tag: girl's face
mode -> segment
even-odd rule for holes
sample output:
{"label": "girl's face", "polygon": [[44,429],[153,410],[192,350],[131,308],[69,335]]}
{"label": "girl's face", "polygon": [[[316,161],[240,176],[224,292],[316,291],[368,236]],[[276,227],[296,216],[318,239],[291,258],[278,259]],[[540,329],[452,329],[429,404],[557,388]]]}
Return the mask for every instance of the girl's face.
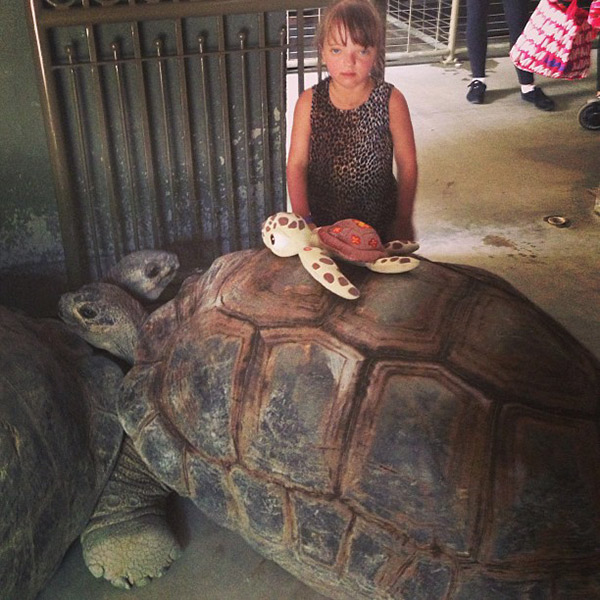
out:
{"label": "girl's face", "polygon": [[322,58],[333,81],[344,87],[354,87],[365,83],[369,78],[376,59],[376,51],[374,47],[364,47],[355,43],[343,27],[334,28],[324,43]]}

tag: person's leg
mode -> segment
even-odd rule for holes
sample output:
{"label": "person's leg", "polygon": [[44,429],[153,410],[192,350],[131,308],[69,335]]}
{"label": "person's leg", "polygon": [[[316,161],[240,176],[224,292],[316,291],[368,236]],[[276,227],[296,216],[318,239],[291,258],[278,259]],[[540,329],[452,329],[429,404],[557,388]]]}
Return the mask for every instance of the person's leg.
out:
{"label": "person's leg", "polygon": [[[508,27],[510,48],[514,45],[522,32],[529,18],[529,0],[503,0],[506,23]],[[517,68],[516,70],[519,83],[522,85],[532,85],[534,81],[534,77],[533,73],[523,71]]]}
{"label": "person's leg", "polygon": [[483,104],[486,87],[485,80],[485,67],[487,52],[487,24],[489,4],[489,0],[467,0],[467,27],[466,32],[468,53],[472,74],[472,80],[469,85],[469,90],[467,94],[467,100],[474,104]]}
{"label": "person's leg", "polygon": [[473,78],[481,78],[485,77],[485,64],[487,52],[487,24],[489,5],[489,0],[467,0],[467,25],[466,29],[467,47]]}
{"label": "person's leg", "polygon": [[[529,4],[529,0],[503,0],[506,22],[508,27],[510,44],[511,48],[515,43],[526,25],[530,15]],[[534,74],[517,68],[516,70],[518,79],[521,86],[521,95],[522,99],[533,104],[539,109],[548,111],[554,109],[554,101],[546,95],[539,87],[534,85]]]}

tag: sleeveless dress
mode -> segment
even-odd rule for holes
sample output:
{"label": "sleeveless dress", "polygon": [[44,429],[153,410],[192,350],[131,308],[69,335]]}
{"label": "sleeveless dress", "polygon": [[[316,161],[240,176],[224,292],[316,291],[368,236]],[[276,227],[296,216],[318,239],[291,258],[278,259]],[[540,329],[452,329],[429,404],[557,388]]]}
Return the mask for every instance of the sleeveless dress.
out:
{"label": "sleeveless dress", "polygon": [[330,77],[314,86],[310,119],[311,127],[307,184],[309,205],[314,223],[318,226],[328,225],[342,219],[355,218],[364,221],[375,228],[383,240],[387,242],[386,233],[395,216],[397,197],[397,184],[392,172],[393,158],[393,144],[389,124],[389,100],[393,86],[385,82],[376,83],[367,101],[355,109],[341,110],[333,105],[329,97]]}

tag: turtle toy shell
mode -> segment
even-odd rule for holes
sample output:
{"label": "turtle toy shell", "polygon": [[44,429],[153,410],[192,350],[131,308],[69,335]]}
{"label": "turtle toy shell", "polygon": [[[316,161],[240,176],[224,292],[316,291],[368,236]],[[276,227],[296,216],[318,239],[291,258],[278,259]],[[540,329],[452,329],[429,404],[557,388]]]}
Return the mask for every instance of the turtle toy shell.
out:
{"label": "turtle toy shell", "polygon": [[357,219],[344,219],[332,225],[321,227],[317,230],[320,242],[327,249],[333,251],[335,255],[350,261],[361,263],[371,262],[388,256],[375,229],[369,225]]}
{"label": "turtle toy shell", "polygon": [[165,484],[189,498],[215,522],[239,531],[251,545],[325,595],[333,599],[482,600],[516,599],[565,600],[600,598],[600,447],[598,432],[600,366],[595,358],[556,322],[502,280],[484,271],[422,260],[420,268],[397,278],[356,269],[363,296],[351,304],[329,293],[301,267],[262,249],[224,255],[203,275],[186,279],[178,295],[151,315],[143,327],[134,366],[126,377],[119,415],[141,456]]}

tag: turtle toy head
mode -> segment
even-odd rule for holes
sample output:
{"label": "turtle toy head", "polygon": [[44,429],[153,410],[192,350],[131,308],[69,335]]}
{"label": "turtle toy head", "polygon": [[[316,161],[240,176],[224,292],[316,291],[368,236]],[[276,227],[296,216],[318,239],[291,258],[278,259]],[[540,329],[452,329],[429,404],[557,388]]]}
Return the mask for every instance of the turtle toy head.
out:
{"label": "turtle toy head", "polygon": [[303,218],[293,213],[280,212],[273,215],[268,218],[263,225],[262,230],[262,238],[265,245],[276,255],[282,257],[289,257],[298,255],[305,246],[310,245],[311,241],[311,231]]}

